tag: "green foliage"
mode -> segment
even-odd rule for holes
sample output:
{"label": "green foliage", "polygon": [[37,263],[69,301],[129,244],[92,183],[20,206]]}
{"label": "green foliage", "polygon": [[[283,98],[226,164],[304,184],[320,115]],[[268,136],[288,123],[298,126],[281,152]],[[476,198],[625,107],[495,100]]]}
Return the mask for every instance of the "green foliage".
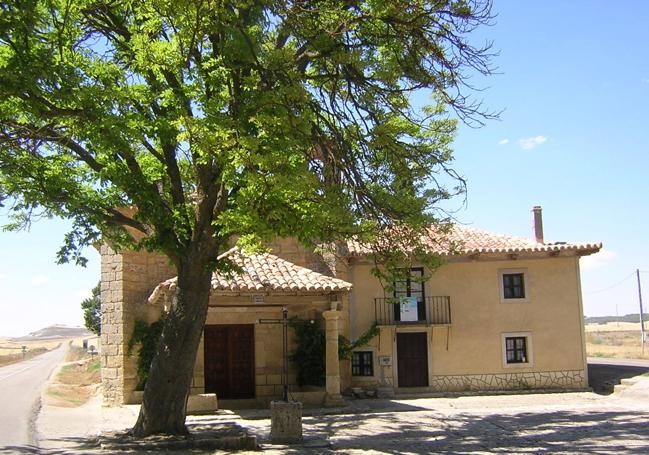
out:
{"label": "green foliage", "polygon": [[[478,26],[490,23],[490,0],[315,2],[305,5],[282,1],[251,2],[55,0],[9,1],[0,9],[0,198],[11,205],[14,230],[25,226],[38,215],[72,218],[73,228],[59,254],[59,260],[85,263],[80,248],[103,238],[116,246],[159,250],[178,263],[197,238],[207,243],[200,251],[212,262],[231,235],[245,235],[257,240],[277,235],[295,235],[304,241],[320,241],[357,235],[370,240],[383,227],[401,223],[417,231],[435,220],[436,203],[462,191],[464,182],[449,166],[456,123],[444,112],[448,106],[463,120],[480,122],[494,116],[461,92],[472,72],[489,74],[489,46],[474,47],[467,37]],[[430,105],[415,108],[410,101],[415,92],[430,93]]]}
{"label": "green foliage", "polygon": [[326,372],[325,367],[325,334],[320,321],[308,321],[293,319],[290,322],[290,327],[294,330],[296,347],[289,357],[297,368],[297,381],[300,386],[306,385],[321,386],[325,385],[325,376]]}
{"label": "green foliage", "polygon": [[353,350],[366,345],[375,337],[379,334],[379,329],[376,322],[354,342],[351,342],[343,336],[339,336],[339,358],[342,360],[351,358],[351,354]]}
{"label": "green foliage", "polygon": [[99,282],[92,290],[92,294],[90,298],[85,299],[80,303],[84,314],[84,324],[87,329],[96,335],[100,335],[101,329],[101,285]]}
{"label": "green foliage", "polygon": [[[326,356],[326,347],[325,332],[320,321],[307,321],[292,319],[289,326],[294,330],[296,347],[289,359],[295,364],[298,370],[297,381],[300,386],[305,385],[323,386],[325,382],[326,366],[325,362]],[[351,358],[351,353],[354,349],[367,345],[371,339],[378,335],[380,329],[375,323],[355,341],[351,342],[343,336],[339,335],[338,346],[339,359],[343,360]]]}
{"label": "green foliage", "polygon": [[164,317],[150,324],[140,320],[135,320],[134,330],[128,344],[127,352],[128,356],[132,355],[133,348],[138,344],[140,345],[138,352],[137,369],[138,383],[135,390],[143,390],[147,380],[151,364],[153,360],[164,323]]}

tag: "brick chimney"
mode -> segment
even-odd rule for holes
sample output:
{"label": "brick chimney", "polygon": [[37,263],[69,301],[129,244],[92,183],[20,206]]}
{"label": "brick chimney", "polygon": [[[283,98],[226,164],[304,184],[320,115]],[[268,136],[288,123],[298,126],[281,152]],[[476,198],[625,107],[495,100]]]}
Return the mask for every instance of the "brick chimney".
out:
{"label": "brick chimney", "polygon": [[542,210],[541,206],[534,206],[532,210],[533,214],[533,218],[534,236],[537,243],[544,243],[543,227],[542,216]]}

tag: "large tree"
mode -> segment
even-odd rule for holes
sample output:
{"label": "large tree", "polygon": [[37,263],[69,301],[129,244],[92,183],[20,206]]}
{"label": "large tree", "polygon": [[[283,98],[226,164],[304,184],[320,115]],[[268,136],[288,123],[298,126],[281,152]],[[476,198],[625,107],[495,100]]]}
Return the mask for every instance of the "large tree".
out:
{"label": "large tree", "polygon": [[[234,236],[247,245],[274,235],[293,235],[305,242],[328,242],[355,234],[370,242],[383,225],[403,224],[411,234],[425,228],[434,218],[436,203],[453,195],[457,176],[449,166],[455,123],[444,111],[449,108],[463,120],[480,122],[491,115],[466,96],[467,80],[474,72],[489,74],[489,46],[473,46],[469,32],[490,21],[490,0],[360,0],[284,1],[244,0],[8,0],[0,5],[0,197],[12,208],[14,229],[28,224],[35,215],[59,216],[74,221],[58,259],[84,262],[80,249],[100,238],[117,248],[141,248],[164,253],[178,270],[178,299],[168,315],[146,387],[134,434],[185,433],[185,407],[195,357],[207,311],[211,272],[228,265],[217,259]],[[427,107],[413,97],[418,93],[431,97]]]}

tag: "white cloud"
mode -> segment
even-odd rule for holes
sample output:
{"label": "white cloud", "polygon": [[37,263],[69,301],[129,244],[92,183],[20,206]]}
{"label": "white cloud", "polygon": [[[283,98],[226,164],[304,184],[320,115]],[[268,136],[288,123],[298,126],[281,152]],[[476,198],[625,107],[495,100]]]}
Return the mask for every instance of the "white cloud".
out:
{"label": "white cloud", "polygon": [[0,281],[1,281],[7,278],[8,277],[4,274],[0,273]]}
{"label": "white cloud", "polygon": [[542,144],[547,141],[547,137],[541,135],[533,137],[518,140],[520,147],[524,150],[530,150]]}
{"label": "white cloud", "polygon": [[649,84],[649,78],[644,78],[640,81],[645,84]]}
{"label": "white cloud", "polygon": [[509,143],[509,139],[507,138],[505,138],[501,140],[498,143],[498,145],[505,145]]}
{"label": "white cloud", "polygon": [[583,257],[580,261],[581,268],[587,270],[598,269],[608,265],[612,262],[617,258],[617,254],[610,250],[605,249],[601,249],[598,253]]}
{"label": "white cloud", "polygon": [[31,283],[36,286],[40,286],[46,284],[51,280],[48,276],[41,274],[38,275],[36,275],[31,278]]}

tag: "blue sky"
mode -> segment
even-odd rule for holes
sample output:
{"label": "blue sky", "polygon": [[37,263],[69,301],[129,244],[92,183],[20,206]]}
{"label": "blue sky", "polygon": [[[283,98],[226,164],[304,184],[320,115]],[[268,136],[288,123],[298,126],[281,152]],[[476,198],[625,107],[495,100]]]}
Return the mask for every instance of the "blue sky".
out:
{"label": "blue sky", "polygon": [[[649,132],[649,2],[633,1],[628,2],[584,1],[569,2],[550,1],[542,2],[496,1],[494,12],[498,14],[493,27],[483,29],[475,39],[490,38],[501,55],[494,60],[501,74],[473,82],[487,89],[479,95],[490,109],[504,110],[499,121],[492,121],[479,130],[461,126],[455,145],[455,168],[468,179],[468,200],[455,216],[462,222],[494,232],[523,236],[532,236],[531,206],[543,206],[545,235],[548,241],[602,241],[603,252],[582,260],[582,285],[586,315],[624,314],[638,311],[637,286],[632,272],[637,268],[649,272],[648,211]],[[90,260],[87,269],[53,263],[67,227],[63,221],[42,221],[34,224],[30,233],[0,233],[0,335],[21,335],[53,323],[83,324],[79,304],[99,279],[99,258],[93,250],[86,252]],[[643,273],[644,291],[649,304],[649,273]]]}

